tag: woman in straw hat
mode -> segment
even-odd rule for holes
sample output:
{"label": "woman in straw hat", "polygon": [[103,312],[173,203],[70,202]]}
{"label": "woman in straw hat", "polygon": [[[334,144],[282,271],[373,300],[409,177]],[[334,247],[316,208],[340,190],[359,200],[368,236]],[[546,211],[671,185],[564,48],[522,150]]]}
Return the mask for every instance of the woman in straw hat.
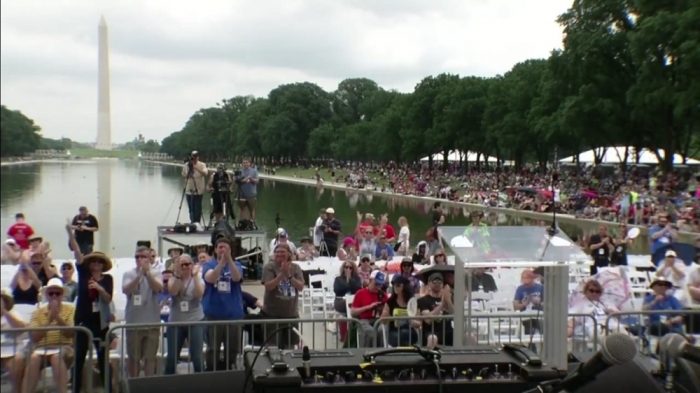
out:
{"label": "woman in straw hat", "polygon": [[[0,294],[1,298],[0,313],[1,311],[0,322],[0,331],[5,332],[11,328],[23,328],[27,325],[18,314],[12,312],[14,301],[11,293],[8,288],[2,288]],[[14,355],[22,349],[15,336],[8,333],[2,333],[1,357],[1,366],[3,370],[7,370],[11,366]]]}
{"label": "woman in straw hat", "polygon": [[[78,274],[78,295],[74,322],[76,326],[83,326],[91,331],[94,339],[99,339],[102,343],[106,343],[111,314],[110,305],[112,301],[114,283],[111,275],[106,274],[113,266],[111,259],[102,252],[93,252],[86,255],[82,255],[70,226],[66,224],[66,231],[69,237],[69,244],[74,251],[75,263]],[[77,334],[75,346],[75,366],[76,372],[73,382],[73,391],[77,393],[82,387],[82,373],[86,356],[91,344],[88,337],[84,334]],[[105,354],[105,348],[102,344],[97,351],[98,365],[101,379],[104,386]]]}
{"label": "woman in straw hat", "polygon": [[32,256],[37,253],[42,254],[47,254],[51,251],[51,247],[49,243],[44,241],[43,237],[35,234],[28,238],[29,248],[23,251],[20,260],[25,262],[29,261]]}
{"label": "woman in straw hat", "polygon": [[[38,383],[42,366],[51,365],[55,387],[59,393],[66,393],[68,378],[68,368],[72,360],[73,351],[72,342],[74,331],[69,329],[59,330],[58,327],[72,327],[75,308],[74,304],[61,302],[63,298],[70,289],[64,286],[61,278],[52,278],[43,289],[43,296],[48,302],[32,313],[29,328],[33,329],[29,335],[31,340],[31,351],[15,354],[11,378],[15,392],[23,392],[22,387],[26,388],[26,392],[34,392]],[[36,330],[36,328],[45,328],[57,326],[57,330]],[[27,386],[22,386],[24,382]]]}

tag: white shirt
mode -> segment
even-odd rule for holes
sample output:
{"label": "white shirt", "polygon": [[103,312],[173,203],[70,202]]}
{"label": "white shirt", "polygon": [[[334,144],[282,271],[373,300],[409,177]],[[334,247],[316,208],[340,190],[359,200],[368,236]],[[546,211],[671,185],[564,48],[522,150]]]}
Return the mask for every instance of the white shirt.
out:
{"label": "white shirt", "polygon": [[671,267],[665,267],[663,262],[660,264],[657,277],[662,277],[671,282],[674,288],[673,295],[675,297],[683,304],[685,304],[687,297],[687,290],[683,290],[687,287],[686,281],[686,277],[688,277],[688,268],[682,260],[676,259],[674,267],[685,274],[684,278],[680,278],[675,275]]}
{"label": "white shirt", "polygon": [[[586,300],[582,300],[568,311],[571,314],[589,314],[594,317],[585,317],[581,316],[573,317],[574,321],[574,337],[578,339],[585,338],[589,338],[594,336],[594,323],[600,336],[602,329],[597,329],[602,326],[605,326],[608,315],[605,311],[614,312],[618,311],[615,306],[605,304],[601,302],[597,302]],[[607,326],[610,332],[619,332],[619,324],[618,320],[611,317]]]}
{"label": "white shirt", "polygon": [[[689,286],[696,286],[697,288],[697,284],[700,284],[700,266],[693,267],[688,276],[686,291]],[[689,293],[688,292],[688,302],[693,305],[700,305],[700,301],[694,300],[690,297]]]}
{"label": "white shirt", "polygon": [[404,251],[404,252],[408,252],[410,244],[409,240],[410,236],[410,231],[408,225],[401,227],[399,235],[399,240],[401,243],[400,249]]}
{"label": "white shirt", "polygon": [[320,217],[318,217],[315,223],[314,228],[313,239],[313,243],[315,247],[320,247],[321,242],[323,238],[323,232],[320,231],[319,228],[322,224],[324,220]]}

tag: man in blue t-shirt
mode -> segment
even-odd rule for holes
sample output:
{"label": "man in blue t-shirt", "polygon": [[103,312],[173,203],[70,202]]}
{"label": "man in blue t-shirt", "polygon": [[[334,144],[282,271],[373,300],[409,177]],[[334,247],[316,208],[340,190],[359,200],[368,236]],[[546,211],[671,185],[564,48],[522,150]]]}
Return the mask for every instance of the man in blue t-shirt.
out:
{"label": "man in blue t-shirt", "polygon": [[[232,256],[232,246],[229,240],[225,238],[221,238],[216,241],[214,248],[214,259],[203,264],[202,273],[205,283],[205,290],[202,302],[205,319],[212,321],[223,321],[240,320],[244,318],[243,300],[241,286],[243,274],[240,262],[234,260]],[[207,332],[208,341],[206,359],[206,371],[226,370],[235,364],[236,357],[240,351],[241,337],[240,325],[221,324],[219,325],[209,325]],[[218,366],[222,342],[225,348],[224,360],[226,364]]]}
{"label": "man in blue t-shirt", "polygon": [[657,278],[651,283],[650,287],[653,293],[646,296],[643,305],[643,310],[648,311],[661,311],[668,310],[669,314],[653,314],[649,315],[649,334],[660,337],[670,333],[677,333],[687,338],[690,342],[694,341],[693,336],[686,336],[683,325],[684,318],[680,311],[684,308],[676,297],[667,294],[673,288],[673,284],[669,281]]}
{"label": "man in blue t-shirt", "polygon": [[657,221],[658,225],[653,226],[648,229],[648,234],[651,244],[650,252],[653,258],[655,252],[661,248],[670,244],[677,240],[678,234],[676,230],[670,226],[667,216],[662,215],[658,217]]}
{"label": "man in blue t-shirt", "polygon": [[[529,311],[533,310],[542,311],[542,307],[544,291],[543,285],[535,282],[535,273],[531,270],[525,270],[521,275],[521,285],[516,288],[513,304],[516,311]],[[522,319],[523,330],[526,335],[533,335],[537,330],[541,332],[540,319]],[[530,350],[536,351],[534,345],[530,345]]]}

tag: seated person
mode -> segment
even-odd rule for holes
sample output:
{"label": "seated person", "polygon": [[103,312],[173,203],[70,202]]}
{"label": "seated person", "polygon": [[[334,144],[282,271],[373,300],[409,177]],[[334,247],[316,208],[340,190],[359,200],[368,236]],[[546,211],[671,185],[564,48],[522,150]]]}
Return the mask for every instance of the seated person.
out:
{"label": "seated person", "polygon": [[[531,270],[524,270],[521,275],[521,285],[516,288],[513,304],[515,311],[529,311],[534,310],[539,311],[543,310],[542,305],[544,292],[542,284],[535,282],[535,273]],[[526,335],[532,334],[536,331],[540,331],[540,322],[536,319],[523,319],[522,324]]]}
{"label": "seated person", "polygon": [[412,257],[412,262],[426,265],[430,264],[430,255],[427,249],[427,241],[420,241],[417,246],[415,252]]}
{"label": "seated person", "polygon": [[411,258],[406,257],[402,259],[400,266],[400,273],[393,276],[392,281],[392,286],[394,283],[394,281],[401,277],[403,277],[407,279],[411,288],[412,294],[417,294],[420,292],[421,284],[420,280],[414,276],[415,269]]}
{"label": "seated person", "polygon": [[159,306],[160,312],[160,317],[162,322],[168,322],[169,318],[171,303],[172,302],[168,287],[169,280],[172,280],[173,272],[170,270],[164,270],[162,274],[163,282],[162,289],[158,295]]}
{"label": "seated person", "polygon": [[297,249],[297,261],[308,261],[313,259],[319,257],[319,251],[314,247],[312,239],[309,237],[303,237],[301,240],[301,247]]}
{"label": "seated person", "polygon": [[[409,317],[408,304],[413,295],[411,284],[407,277],[396,275],[392,278],[393,294],[384,305],[381,318],[398,317]],[[418,332],[413,328],[420,328],[420,320],[400,319],[386,321],[385,326],[387,330],[388,344],[393,347],[406,346],[414,345],[418,343]]]}
{"label": "seated person", "polygon": [[[15,355],[11,376],[14,392],[34,392],[40,379],[40,369],[46,365],[51,365],[55,387],[59,393],[67,393],[68,371],[73,359],[73,352],[72,345],[75,331],[68,329],[64,330],[35,331],[30,334],[30,351],[23,354],[19,353]],[[32,313],[29,328],[50,327],[73,327],[75,307],[72,303],[63,303],[62,300],[66,293],[67,288],[63,284],[60,278],[52,278],[44,289],[44,298],[48,299],[48,303],[43,305]],[[26,386],[22,386],[24,381],[28,382]]]}
{"label": "seated person", "polygon": [[[24,328],[26,324],[19,315],[11,311],[14,306],[14,301],[10,290],[4,287],[1,292],[0,319],[0,331],[4,332],[8,329],[15,328]],[[23,350],[23,345],[20,338],[13,334],[5,333],[0,333],[2,338],[1,347],[2,351],[1,362],[2,372],[10,371],[10,366],[15,355]]]}
{"label": "seated person", "polygon": [[387,241],[386,235],[382,234],[378,237],[378,242],[375,249],[374,256],[376,260],[391,260],[394,256],[394,250],[392,246]]}
{"label": "seated person", "polygon": [[383,309],[384,304],[388,299],[387,295],[383,288],[386,282],[386,273],[376,270],[371,273],[369,282],[367,287],[358,290],[354,297],[350,312],[351,316],[360,320],[361,324],[356,328],[360,329],[359,337],[360,337],[359,347],[373,347],[377,338],[376,331],[373,326]]}
{"label": "seated person", "polygon": [[[444,279],[441,273],[436,272],[430,275],[426,286],[428,290],[427,294],[421,297],[417,301],[417,308],[421,316],[428,317],[437,317],[445,315],[454,315],[454,307],[451,289],[448,285],[444,285]],[[442,346],[453,346],[453,331],[452,318],[436,318],[434,319],[423,319],[422,326],[423,340],[429,347]]]}
{"label": "seated person", "polygon": [[360,263],[357,272],[362,282],[362,286],[365,287],[369,284],[370,276],[373,271],[376,270],[374,263],[370,255],[363,255],[360,260]]}
{"label": "seated person", "polygon": [[[492,275],[486,273],[486,268],[475,268],[472,275],[472,291],[485,292],[496,292],[498,289],[495,280]],[[466,276],[465,278],[465,284],[466,282]]]}
{"label": "seated person", "polygon": [[[569,319],[568,326],[568,338],[574,338],[579,342],[585,343],[587,339],[592,339],[597,334],[598,337],[603,337],[608,332],[620,332],[620,325],[617,319],[608,319],[608,315],[619,311],[614,305],[605,303],[601,299],[603,292],[602,284],[593,279],[589,279],[584,285],[583,291],[584,299],[577,303],[569,310],[569,314],[591,314],[595,320],[594,323],[590,317],[573,317]],[[609,326],[605,326],[607,320]]]}
{"label": "seated person", "polygon": [[683,324],[684,318],[681,311],[683,307],[677,297],[667,295],[669,290],[673,289],[673,283],[664,279],[657,278],[650,285],[652,292],[645,297],[643,305],[643,310],[659,311],[664,310],[671,311],[667,314],[653,314],[649,315],[649,334],[654,336],[661,337],[670,333],[676,333],[685,337],[690,343],[694,342],[693,336],[686,335]]}

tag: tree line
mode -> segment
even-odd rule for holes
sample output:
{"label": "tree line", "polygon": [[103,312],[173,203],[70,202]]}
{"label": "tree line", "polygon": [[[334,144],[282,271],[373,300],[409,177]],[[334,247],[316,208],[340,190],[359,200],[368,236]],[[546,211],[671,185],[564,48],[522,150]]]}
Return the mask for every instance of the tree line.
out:
{"label": "tree line", "polygon": [[41,129],[34,121],[23,114],[19,111],[10,109],[3,105],[0,108],[0,156],[5,157],[18,157],[36,151],[42,147],[42,138],[40,134]]}

